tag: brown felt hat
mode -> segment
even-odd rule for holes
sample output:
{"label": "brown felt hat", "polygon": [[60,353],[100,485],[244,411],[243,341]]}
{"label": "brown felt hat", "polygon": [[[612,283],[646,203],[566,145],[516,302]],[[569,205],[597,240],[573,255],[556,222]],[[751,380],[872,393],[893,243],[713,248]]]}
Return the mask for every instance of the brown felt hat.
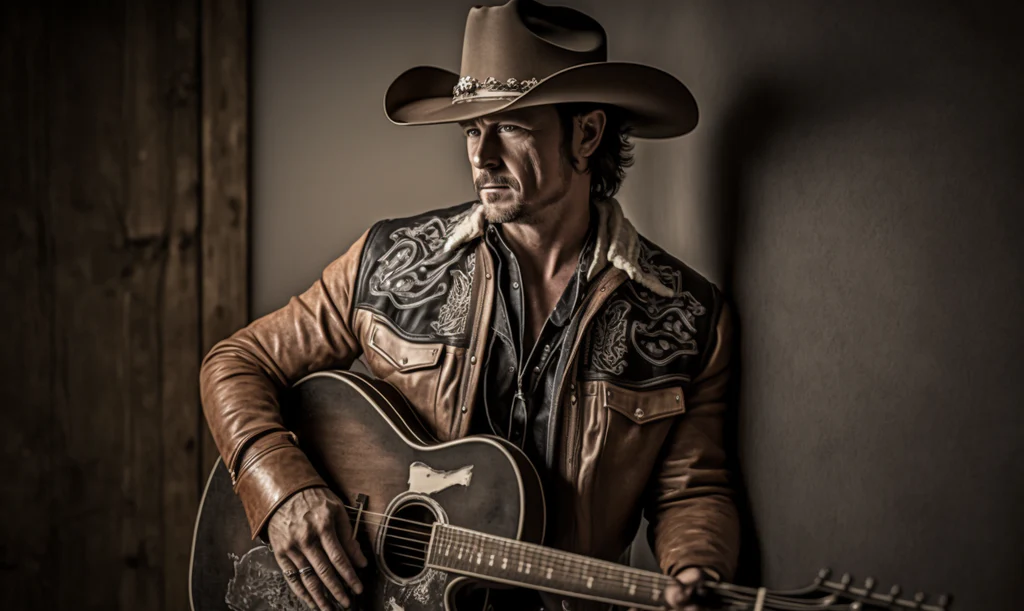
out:
{"label": "brown felt hat", "polygon": [[490,7],[476,6],[469,11],[465,32],[460,74],[430,66],[413,67],[397,77],[385,93],[384,106],[387,118],[398,125],[419,125],[460,122],[507,110],[557,103],[590,102],[616,106],[622,110],[635,136],[642,138],[668,138],[686,134],[697,125],[698,113],[696,101],[686,86],[670,74],[643,64],[607,61],[607,39],[602,25],[584,13],[569,8],[543,5],[533,0],[510,0],[505,5]]}

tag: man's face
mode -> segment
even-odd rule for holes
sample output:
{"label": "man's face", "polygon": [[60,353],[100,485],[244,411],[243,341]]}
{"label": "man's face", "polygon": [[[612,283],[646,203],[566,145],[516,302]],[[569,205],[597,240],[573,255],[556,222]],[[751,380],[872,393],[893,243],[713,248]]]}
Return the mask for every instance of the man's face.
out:
{"label": "man's face", "polygon": [[488,221],[493,223],[530,222],[540,210],[566,196],[576,176],[564,152],[562,141],[562,129],[558,114],[553,106],[541,106],[501,113],[459,124],[466,138],[468,156],[472,166],[474,183]]}

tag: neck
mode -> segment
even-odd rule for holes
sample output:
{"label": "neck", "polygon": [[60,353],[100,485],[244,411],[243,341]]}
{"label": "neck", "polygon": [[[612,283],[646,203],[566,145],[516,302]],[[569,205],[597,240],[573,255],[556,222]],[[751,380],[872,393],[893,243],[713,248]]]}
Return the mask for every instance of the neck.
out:
{"label": "neck", "polygon": [[642,609],[664,609],[664,590],[674,579],[663,575],[524,542],[493,536],[448,525],[435,524],[427,554],[427,566],[444,571],[461,574],[485,581],[490,581]]}
{"label": "neck", "polygon": [[576,197],[565,199],[555,204],[547,206],[533,217],[529,223],[504,223],[503,233],[521,265],[530,269],[531,274],[545,280],[553,278],[567,265],[574,266],[583,245],[590,219],[589,197]]}

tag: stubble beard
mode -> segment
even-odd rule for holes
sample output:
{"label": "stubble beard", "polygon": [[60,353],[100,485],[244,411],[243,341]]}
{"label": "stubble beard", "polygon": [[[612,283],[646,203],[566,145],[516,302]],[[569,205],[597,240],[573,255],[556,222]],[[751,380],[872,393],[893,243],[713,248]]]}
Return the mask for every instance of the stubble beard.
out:
{"label": "stubble beard", "polygon": [[517,223],[526,225],[533,224],[539,221],[542,211],[563,198],[569,190],[569,181],[573,167],[564,159],[561,169],[563,173],[562,179],[563,183],[561,188],[555,193],[541,201],[529,206],[524,201],[519,183],[515,181],[509,181],[511,188],[508,193],[512,198],[508,201],[504,201],[503,194],[489,194],[486,198],[478,189],[478,195],[483,206],[483,214],[486,221],[492,224]]}

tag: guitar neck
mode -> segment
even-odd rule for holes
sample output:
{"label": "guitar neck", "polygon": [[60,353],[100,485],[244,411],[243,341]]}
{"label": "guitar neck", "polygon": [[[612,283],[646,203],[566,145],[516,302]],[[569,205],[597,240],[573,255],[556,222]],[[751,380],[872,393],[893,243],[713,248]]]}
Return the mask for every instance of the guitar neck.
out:
{"label": "guitar neck", "polygon": [[665,609],[664,590],[674,580],[663,575],[524,542],[503,538],[444,524],[435,524],[427,556],[427,566],[443,571],[465,575],[482,580],[644,609]]}

